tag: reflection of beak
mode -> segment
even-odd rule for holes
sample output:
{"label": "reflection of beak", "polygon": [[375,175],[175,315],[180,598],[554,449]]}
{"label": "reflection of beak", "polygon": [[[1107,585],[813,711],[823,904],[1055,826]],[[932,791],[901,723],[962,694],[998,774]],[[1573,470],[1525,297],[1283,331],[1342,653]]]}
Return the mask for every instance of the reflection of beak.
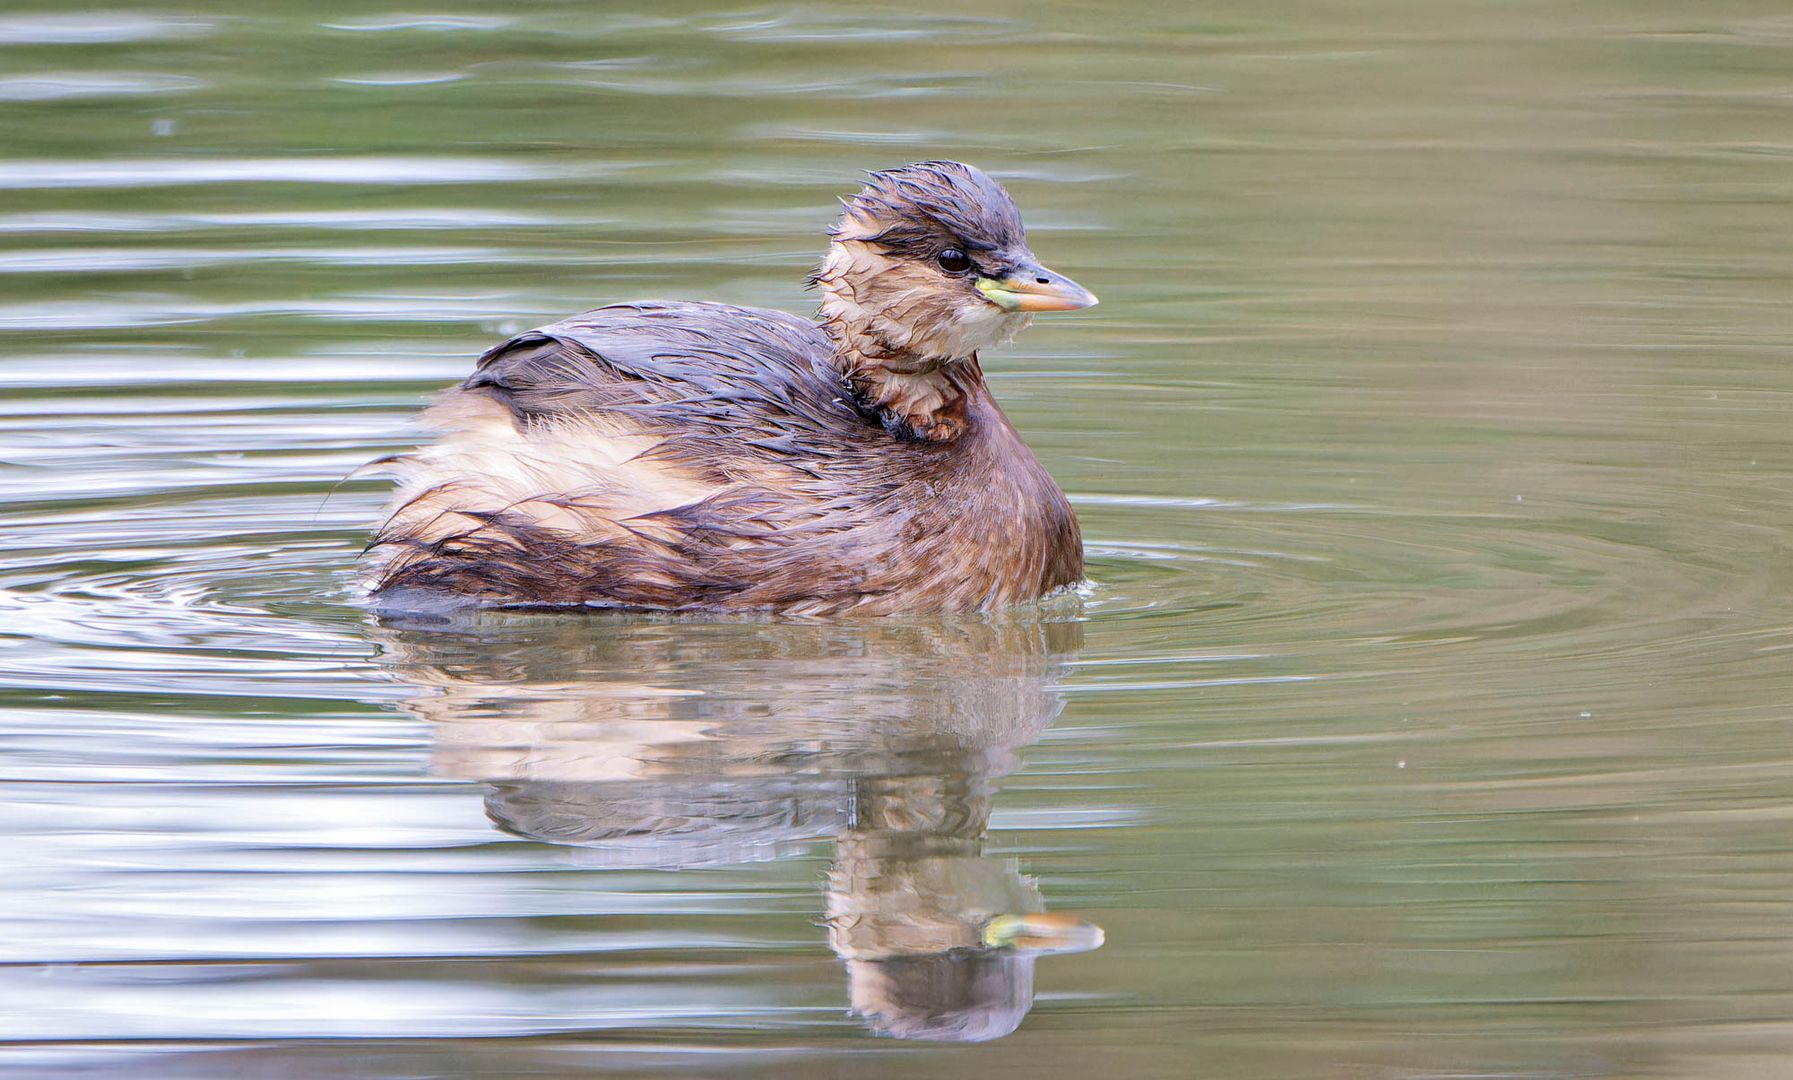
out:
{"label": "reflection of beak", "polygon": [[974,286],[991,302],[1008,311],[1031,312],[1077,310],[1097,305],[1097,297],[1072,280],[1031,262],[1025,262],[1001,279],[979,277]]}
{"label": "reflection of beak", "polygon": [[983,935],[984,944],[991,948],[1007,948],[1030,953],[1068,953],[1089,951],[1100,947],[1105,939],[1103,930],[1092,923],[1067,916],[1042,913],[998,915],[986,925]]}

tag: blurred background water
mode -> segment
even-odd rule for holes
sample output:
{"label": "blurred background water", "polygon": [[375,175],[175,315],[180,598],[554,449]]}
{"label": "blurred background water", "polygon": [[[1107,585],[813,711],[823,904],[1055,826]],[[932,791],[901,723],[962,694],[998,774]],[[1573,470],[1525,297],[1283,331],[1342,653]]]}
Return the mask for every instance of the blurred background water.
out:
{"label": "blurred background water", "polygon": [[[1779,2],[1343,4],[703,5],[200,3],[95,10],[11,0],[0,19],[0,1070],[51,1076],[958,1075],[1053,1077],[1784,1077],[1793,1051],[1793,439],[1793,217],[1793,15]],[[344,475],[419,438],[412,415],[495,337],[606,301],[669,295],[809,310],[800,282],[858,171],[943,155],[977,162],[1010,185],[1042,257],[1103,295],[1102,308],[1041,324],[986,364],[1002,402],[1080,509],[1096,586],[1083,604],[997,619],[814,624],[495,614],[445,630],[376,623],[351,603],[352,566],[383,492]],[[991,915],[1044,908],[1103,928],[1105,946],[1065,957],[977,947]]]}

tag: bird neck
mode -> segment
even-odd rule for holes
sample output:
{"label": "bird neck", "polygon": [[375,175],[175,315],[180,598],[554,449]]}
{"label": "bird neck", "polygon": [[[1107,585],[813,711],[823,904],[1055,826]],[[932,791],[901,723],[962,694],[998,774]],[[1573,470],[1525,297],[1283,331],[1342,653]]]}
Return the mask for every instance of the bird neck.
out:
{"label": "bird neck", "polygon": [[852,306],[829,302],[834,298],[825,296],[819,316],[820,325],[833,344],[831,362],[853,393],[858,405],[899,437],[932,442],[952,442],[967,429],[970,404],[986,385],[975,352],[963,357],[925,356],[889,345],[868,321],[853,317],[858,313]]}

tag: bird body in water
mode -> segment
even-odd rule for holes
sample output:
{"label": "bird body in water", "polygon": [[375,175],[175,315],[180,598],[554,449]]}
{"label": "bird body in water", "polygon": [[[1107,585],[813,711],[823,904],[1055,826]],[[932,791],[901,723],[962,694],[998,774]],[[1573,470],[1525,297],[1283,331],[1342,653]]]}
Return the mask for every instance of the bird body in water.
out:
{"label": "bird body in water", "polygon": [[1070,504],[992,399],[977,356],[1024,328],[1035,312],[1089,307],[1096,299],[1075,283],[1042,267],[1028,247],[1018,212],[1006,192],[983,172],[956,162],[926,162],[874,174],[831,229],[829,251],[811,282],[822,294],[818,319],[712,303],[648,302],[604,307],[516,336],[482,355],[472,376],[431,404],[424,419],[442,433],[436,441],[394,461],[403,480],[393,510],[371,544],[370,591],[378,604],[409,607],[413,597],[503,606],[555,606],[872,615],[986,610],[1030,600],[1082,579],[1080,530]]}

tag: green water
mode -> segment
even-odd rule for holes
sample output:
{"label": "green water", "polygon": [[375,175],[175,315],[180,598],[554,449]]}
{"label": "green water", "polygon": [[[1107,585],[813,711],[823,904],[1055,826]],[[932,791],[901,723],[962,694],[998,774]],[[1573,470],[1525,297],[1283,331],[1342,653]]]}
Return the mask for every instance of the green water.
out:
{"label": "green water", "polygon": [[[1793,20],[1783,3],[912,5],[196,5],[94,11],[20,0],[0,8],[0,1021],[0,1069],[27,1076],[921,1076],[1767,1079],[1793,1056],[1793,253]],[[858,171],[936,156],[975,161],[1011,187],[1042,258],[1103,296],[1099,309],[1041,322],[986,365],[999,398],[1080,511],[1095,584],[1084,601],[1013,619],[802,624],[494,615],[447,629],[378,624],[351,602],[355,559],[384,494],[348,471],[416,441],[415,410],[498,336],[606,301],[669,295],[809,310],[800,284]],[[1062,955],[974,948],[982,919],[1041,908],[1101,926],[1102,948]],[[975,1047],[914,1034],[1002,1035]]]}

